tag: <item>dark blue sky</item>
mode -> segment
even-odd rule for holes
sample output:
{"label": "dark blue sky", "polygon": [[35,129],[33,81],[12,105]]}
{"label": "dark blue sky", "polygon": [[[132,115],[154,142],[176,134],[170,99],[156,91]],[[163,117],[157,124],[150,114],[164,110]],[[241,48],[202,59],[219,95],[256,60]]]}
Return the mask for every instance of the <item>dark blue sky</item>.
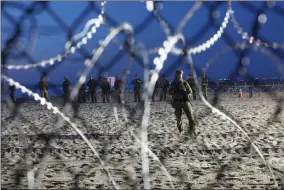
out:
{"label": "dark blue sky", "polygon": [[[68,38],[66,31],[62,29],[46,11],[36,13],[35,18],[39,26],[39,30],[35,47],[31,54],[35,61],[40,61],[54,56],[63,52],[65,44]],[[106,7],[106,13],[118,23],[126,22],[131,24],[135,29],[149,14],[144,3],[138,1],[136,2],[107,2]],[[267,22],[260,27],[258,35],[262,38],[272,42],[284,43],[284,2],[276,2],[275,7],[271,9],[266,9]],[[269,58],[257,51],[249,53],[250,63],[247,69],[250,74],[256,77],[262,78],[277,77],[281,76]],[[63,21],[69,28],[76,19],[88,6],[88,2],[49,2],[48,6],[61,17]],[[265,2],[248,2],[242,5],[240,2],[233,2],[232,6],[237,19],[242,27],[250,34],[252,34],[252,26],[258,14],[250,12],[248,6],[258,11],[264,6]],[[230,52],[219,57],[209,70],[207,75],[212,79],[227,78],[230,73],[235,71],[239,58],[235,53]],[[142,42],[147,49],[161,46],[165,38],[165,34],[162,29],[157,20],[154,19],[142,32],[135,36],[135,43]],[[175,29],[186,13],[194,4],[194,2],[164,2],[161,10],[161,14]],[[83,71],[83,60],[75,62],[66,60],[57,66],[48,76],[49,81],[53,83],[61,83],[64,76],[68,76],[72,82],[76,81],[78,71]],[[193,37],[205,26],[209,24],[209,6],[203,5],[186,25],[182,31],[187,40]],[[29,69],[27,70],[12,70],[7,72],[7,75],[24,84],[34,84],[39,81],[40,73],[35,69]],[[206,62],[219,51],[230,45],[224,39],[220,39],[213,47],[206,51],[193,57],[194,63],[199,68],[203,68]],[[15,24],[9,21],[6,16],[2,14],[2,49],[7,39],[12,35]],[[105,38],[108,33],[108,27],[102,26],[86,46],[85,50],[91,53],[93,48],[97,47],[98,40]],[[99,60],[101,65],[108,65],[113,57],[118,51],[117,46],[112,43],[107,48]],[[125,54],[108,72],[109,76],[121,74],[126,64],[128,56]],[[231,21],[225,31],[227,38],[232,39],[234,43],[243,41],[234,28]],[[191,46],[195,46],[201,44],[211,37],[217,31],[216,27],[211,26],[200,39],[196,40]],[[165,64],[162,73],[166,71],[171,80],[173,76],[173,73],[176,68],[170,72],[168,68],[180,58],[171,54]],[[97,17],[96,11],[92,11],[73,29],[76,33],[80,32],[89,19]],[[22,11],[7,5],[2,9],[10,16],[16,20],[22,15]],[[134,60],[128,80],[131,80],[136,73],[143,77],[143,68]],[[218,25],[223,21],[228,3],[222,3],[217,9],[220,14],[216,21]],[[27,35],[31,25],[28,18],[23,24],[23,28],[24,32],[20,41],[25,44],[28,40]],[[24,59],[16,59],[9,58],[7,64],[21,64],[34,63],[30,60]],[[30,6],[33,2],[19,2],[25,8]],[[185,73],[188,74],[188,68],[183,65],[177,67],[184,69]],[[152,55],[148,57],[151,64],[155,55]],[[98,70],[94,68],[91,74],[96,75]],[[80,54],[75,53],[72,57],[80,57]],[[274,11],[277,6],[279,11]],[[213,3],[209,2],[205,3],[209,5]],[[284,60],[280,56],[279,61]],[[282,15],[278,12],[282,11]]]}

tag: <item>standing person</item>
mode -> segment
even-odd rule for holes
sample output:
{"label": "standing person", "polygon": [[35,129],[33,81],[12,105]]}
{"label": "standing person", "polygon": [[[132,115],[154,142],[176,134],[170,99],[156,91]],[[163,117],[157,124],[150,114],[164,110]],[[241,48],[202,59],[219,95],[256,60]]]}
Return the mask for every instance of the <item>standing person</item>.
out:
{"label": "standing person", "polygon": [[136,74],[135,79],[130,83],[134,85],[134,89],[133,87],[134,93],[134,102],[138,102],[136,101],[140,102],[141,101],[140,96],[140,92],[142,85],[143,84],[138,75],[137,76]]}
{"label": "standing person", "polygon": [[68,101],[70,94],[71,88],[71,84],[68,78],[69,77],[64,77],[64,82],[62,84],[63,92],[64,102],[66,103]]}
{"label": "standing person", "polygon": [[107,79],[108,78],[104,78],[102,83],[101,86],[103,99],[103,103],[105,103],[105,98],[109,104],[110,101],[109,98],[109,94],[111,90],[111,86]]}
{"label": "standing person", "polygon": [[91,96],[92,103],[94,103],[94,100],[96,104],[97,103],[97,99],[96,92],[97,94],[96,89],[96,87],[100,85],[99,84],[96,80],[95,81],[91,75],[90,78],[88,82],[87,81],[88,91],[88,95]]}
{"label": "standing person", "polygon": [[170,88],[170,83],[168,79],[167,79],[165,74],[162,75],[161,86],[160,101],[164,100],[165,102],[166,100],[167,93],[169,86]]}
{"label": "standing person", "polygon": [[16,104],[15,93],[15,86],[14,85],[10,85],[9,88],[10,93],[10,97],[14,104],[15,102]]}
{"label": "standing person", "polygon": [[208,80],[205,74],[206,73],[204,73],[201,80],[202,90],[202,92],[206,100],[208,99],[207,93],[208,85]]}
{"label": "standing person", "polygon": [[252,98],[253,96],[253,86],[251,86],[253,85],[249,86],[249,98]]}
{"label": "standing person", "polygon": [[47,77],[41,77],[39,84],[38,84],[39,86],[41,97],[44,97],[47,101],[49,100],[48,93],[48,84],[46,78]]}
{"label": "standing person", "polygon": [[187,81],[191,88],[193,96],[193,99],[196,100],[196,85],[194,79],[195,78],[191,75],[190,74],[187,80]]}
{"label": "standing person", "polygon": [[78,102],[82,102],[80,103],[85,102],[86,102],[85,86],[85,83],[81,84],[81,86],[79,90],[78,97]]}
{"label": "standing person", "polygon": [[182,118],[182,110],[184,111],[189,121],[189,131],[191,134],[195,133],[195,126],[196,124],[195,119],[193,114],[193,110],[191,105],[189,99],[192,93],[192,91],[188,83],[182,78],[183,74],[183,70],[177,70],[175,74],[175,78],[173,82],[171,84],[169,91],[170,95],[172,95],[172,104],[175,110],[175,114],[177,121],[177,127],[180,133],[183,131]]}
{"label": "standing person", "polygon": [[[152,101],[154,102],[155,101],[155,97],[158,92],[159,86],[159,80],[157,80],[155,84],[152,96]],[[149,84],[151,80],[151,75],[149,78]]]}
{"label": "standing person", "polygon": [[116,96],[117,94],[117,99],[120,104],[121,102],[121,96],[122,90],[123,82],[120,76],[117,76],[117,78],[114,84],[115,92]]}
{"label": "standing person", "polygon": [[243,98],[243,93],[241,88],[239,91],[239,98]]}
{"label": "standing person", "polygon": [[152,96],[152,100],[154,103],[155,99],[156,94],[158,94],[160,86],[160,83],[159,78],[156,82]]}

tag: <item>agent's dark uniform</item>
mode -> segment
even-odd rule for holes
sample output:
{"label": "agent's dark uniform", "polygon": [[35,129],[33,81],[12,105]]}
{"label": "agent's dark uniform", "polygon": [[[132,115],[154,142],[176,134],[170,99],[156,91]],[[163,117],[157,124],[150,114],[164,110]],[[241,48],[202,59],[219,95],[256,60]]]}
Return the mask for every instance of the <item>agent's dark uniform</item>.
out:
{"label": "agent's dark uniform", "polygon": [[253,96],[253,86],[251,86],[253,85],[249,86],[249,98],[252,98]]}
{"label": "agent's dark uniform", "polygon": [[63,92],[63,96],[64,102],[67,102],[69,98],[71,89],[71,84],[68,78],[69,77],[65,77],[65,79],[63,83],[62,84]]}
{"label": "agent's dark uniform", "polygon": [[138,102],[136,101],[140,102],[141,100],[140,95],[140,91],[143,83],[142,82],[139,78],[137,74],[136,77],[136,78],[130,83],[134,85],[134,89],[133,87],[134,93],[134,102]]}
{"label": "agent's dark uniform", "polygon": [[45,78],[43,77],[41,77],[41,79],[39,83],[39,86],[41,97],[43,97],[48,100],[49,99],[48,94],[48,84]]}
{"label": "agent's dark uniform", "polygon": [[10,95],[11,100],[15,103],[16,102],[15,95],[15,86],[14,85],[10,85],[9,87]]}
{"label": "agent's dark uniform", "polygon": [[202,92],[206,100],[207,100],[208,96],[207,96],[208,82],[208,81],[205,74],[202,76],[201,82],[202,88]]}
{"label": "agent's dark uniform", "polygon": [[196,87],[194,79],[195,78],[191,75],[190,75],[187,81],[190,86],[192,91],[193,99],[196,100]]}
{"label": "agent's dark uniform", "polygon": [[181,132],[183,131],[182,120],[182,110],[184,111],[189,121],[190,132],[194,132],[196,123],[195,120],[192,107],[190,103],[189,99],[192,93],[192,91],[188,83],[184,80],[182,78],[183,71],[181,70],[177,70],[176,73],[175,79],[171,84],[169,91],[169,92],[172,96],[172,104],[175,110],[175,114],[177,121],[177,127],[180,133]]}
{"label": "agent's dark uniform", "polygon": [[96,104],[97,103],[96,88],[98,85],[99,87],[99,83],[95,80],[94,80],[92,76],[91,76],[88,82],[87,81],[88,91],[88,95],[91,96],[92,103],[94,103],[94,100]]}
{"label": "agent's dark uniform", "polygon": [[152,96],[152,101],[155,101],[155,97],[158,92],[158,91],[160,87],[159,80],[156,81],[156,82]]}
{"label": "agent's dark uniform", "polygon": [[103,99],[103,103],[105,103],[105,98],[109,104],[109,101],[110,103],[109,96],[111,89],[110,83],[108,82],[106,78],[105,78],[101,85]]}
{"label": "agent's dark uniform", "polygon": [[121,96],[122,90],[123,82],[120,77],[121,76],[117,76],[117,79],[114,84],[115,92],[116,96],[117,94],[117,99],[120,104],[121,102]]}
{"label": "agent's dark uniform", "polygon": [[163,79],[161,81],[161,86],[160,101],[164,100],[165,102],[166,100],[167,93],[169,86],[170,88],[170,83],[168,79],[167,79],[165,75],[163,75]]}
{"label": "agent's dark uniform", "polygon": [[[152,101],[154,102],[155,101],[155,97],[158,92],[160,85],[159,84],[159,80],[157,80],[155,84],[154,89],[152,95]],[[151,75],[149,78],[149,84],[151,80]]]}
{"label": "agent's dark uniform", "polygon": [[85,83],[83,83],[80,88],[79,91],[78,98],[78,102],[86,102],[86,98],[85,87]]}

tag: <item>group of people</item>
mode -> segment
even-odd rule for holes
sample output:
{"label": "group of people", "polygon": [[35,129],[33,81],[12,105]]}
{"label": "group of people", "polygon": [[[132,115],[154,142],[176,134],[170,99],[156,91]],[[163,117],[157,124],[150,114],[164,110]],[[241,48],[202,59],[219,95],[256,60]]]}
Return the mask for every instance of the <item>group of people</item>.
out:
{"label": "group of people", "polygon": [[[99,81],[90,76],[86,84],[82,84],[79,90],[77,97],[78,102],[85,102],[90,101],[93,103],[97,103],[97,90],[100,86],[103,102],[110,102],[110,96],[112,89],[110,84],[107,78],[103,78]],[[159,100],[162,101],[166,101],[169,88],[171,84],[167,78],[165,74],[163,74],[161,79],[156,82],[152,97],[152,101],[156,101],[155,99],[160,89]],[[130,81],[133,86],[134,96],[134,102],[141,102],[141,91],[143,82],[137,74],[134,80]],[[121,95],[123,91],[123,82],[120,76],[117,76],[114,85],[114,91],[116,95],[118,103],[121,103],[122,101]],[[40,91],[40,95],[49,101],[48,90],[48,83],[45,76],[41,78],[38,84],[38,87]],[[68,78],[69,77],[64,77],[64,80],[62,84],[64,102],[68,101],[72,87],[72,85]],[[196,100],[196,94],[197,90],[193,76],[189,76],[187,81],[192,91],[193,99]],[[207,91],[208,81],[204,75],[202,78],[202,92],[207,100]],[[15,102],[15,96],[14,94],[15,90],[15,86],[9,86],[11,100]],[[149,80],[152,78],[150,76]]]}
{"label": "group of people", "polygon": [[[154,91],[153,92],[152,101],[155,101],[155,96],[160,88],[160,101],[166,101],[167,94],[171,94],[172,98],[171,104],[175,110],[175,114],[177,121],[177,127],[180,133],[183,131],[183,126],[181,117],[182,115],[182,110],[184,111],[189,121],[189,133],[195,133],[196,120],[194,114],[190,101],[191,96],[195,101],[196,99],[197,88],[195,84],[196,84],[192,75],[189,76],[187,80],[183,80],[183,70],[177,70],[175,74],[175,79],[171,84],[164,73],[161,79],[156,82]],[[82,84],[79,90],[77,97],[79,102],[85,102],[91,98],[91,101],[97,103],[97,87],[101,87],[103,102],[110,102],[111,85],[106,78],[102,78],[100,82],[95,80],[91,75],[86,83],[87,84]],[[134,102],[138,102],[142,100],[140,94],[143,83],[137,74],[134,80],[130,83],[133,85],[134,95]],[[67,102],[69,99],[72,86],[71,82],[69,80],[66,76],[62,84],[64,101]],[[116,81],[115,79],[114,89],[116,93],[118,102],[121,103],[121,95],[123,91],[123,81],[120,76],[117,76]],[[41,78],[38,84],[40,91],[41,96],[48,100],[48,83],[45,77],[41,77]],[[204,73],[202,77],[201,82],[202,92],[206,100],[207,98],[207,93],[208,81]],[[15,87],[10,85],[10,96],[13,101],[15,101],[15,95],[14,97]],[[89,88],[86,92],[86,85]]]}
{"label": "group of people", "polygon": [[[92,103],[97,103],[97,88],[100,87],[101,89],[103,102],[110,102],[110,94],[112,90],[109,82],[107,78],[103,78],[99,81],[90,76],[86,84],[82,84],[79,90],[77,97],[78,102],[92,101]],[[152,101],[156,101],[156,97],[159,92],[159,101],[166,101],[169,87],[170,89],[170,83],[165,74],[163,74],[161,79],[156,82],[152,97]],[[143,82],[137,74],[134,80],[130,81],[133,86],[134,96],[134,102],[141,102],[141,91]],[[46,77],[41,77],[41,78],[38,84],[38,87],[40,91],[40,95],[49,101],[48,90],[48,83]],[[68,101],[72,87],[72,85],[68,78],[69,77],[64,77],[64,80],[62,84],[63,94],[63,98],[65,102]],[[122,101],[121,97],[123,85],[123,82],[120,76],[117,76],[114,85],[114,91],[116,95],[118,103],[121,103]],[[197,90],[193,76],[191,74],[186,81],[187,81],[191,88],[194,100],[196,100],[196,94]],[[208,81],[203,74],[202,81],[202,92],[207,100],[207,91]],[[15,102],[15,86],[9,86],[11,100]],[[151,78],[150,76],[149,82]]]}
{"label": "group of people", "polygon": [[[157,94],[159,91],[160,88],[160,101],[166,101],[168,92],[169,89],[171,84],[167,78],[165,74],[163,74],[161,80],[159,80],[156,82],[152,97],[152,101],[155,101],[155,96],[156,98]],[[142,81],[139,77],[140,76],[136,75],[135,79],[130,83],[135,86],[134,87],[133,89],[134,91],[134,102],[140,102],[141,100],[140,95],[143,82]],[[197,90],[196,84],[192,75],[189,75],[188,79],[186,81],[189,85],[192,91],[193,99],[196,100],[196,96]],[[201,80],[202,92],[205,98],[206,100],[207,98],[208,79],[207,79],[205,74],[203,74]],[[149,82],[151,78],[150,76],[149,80]]]}
{"label": "group of people", "polygon": [[[100,87],[102,92],[103,102],[103,103],[107,102],[109,103],[110,102],[110,98],[111,86],[107,78],[102,78],[101,82],[100,82],[96,80],[91,76],[90,77],[86,84],[82,84],[80,88],[77,96],[78,102],[85,102],[90,100],[91,98],[92,103],[97,103],[97,87]],[[65,77],[64,80],[63,84],[62,82],[63,93],[63,97],[65,102],[68,101],[70,95],[71,89],[71,83],[68,78],[69,77]],[[86,85],[88,88],[87,92],[86,90]],[[118,80],[115,82],[119,82],[119,77]]]}

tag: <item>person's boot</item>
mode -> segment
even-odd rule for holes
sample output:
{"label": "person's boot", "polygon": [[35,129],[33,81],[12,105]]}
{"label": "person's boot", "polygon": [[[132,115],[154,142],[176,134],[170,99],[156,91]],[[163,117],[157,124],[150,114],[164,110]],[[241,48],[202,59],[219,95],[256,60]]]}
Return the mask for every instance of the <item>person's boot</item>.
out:
{"label": "person's boot", "polygon": [[195,127],[194,126],[190,126],[189,129],[188,133],[189,133],[190,136],[195,136],[196,134]]}
{"label": "person's boot", "polygon": [[177,119],[177,127],[180,133],[183,131],[182,119]]}
{"label": "person's boot", "polygon": [[193,126],[189,125],[189,131],[188,132],[190,136],[195,136],[196,134],[196,130],[195,126],[199,125],[198,124],[198,123],[196,120]]}

